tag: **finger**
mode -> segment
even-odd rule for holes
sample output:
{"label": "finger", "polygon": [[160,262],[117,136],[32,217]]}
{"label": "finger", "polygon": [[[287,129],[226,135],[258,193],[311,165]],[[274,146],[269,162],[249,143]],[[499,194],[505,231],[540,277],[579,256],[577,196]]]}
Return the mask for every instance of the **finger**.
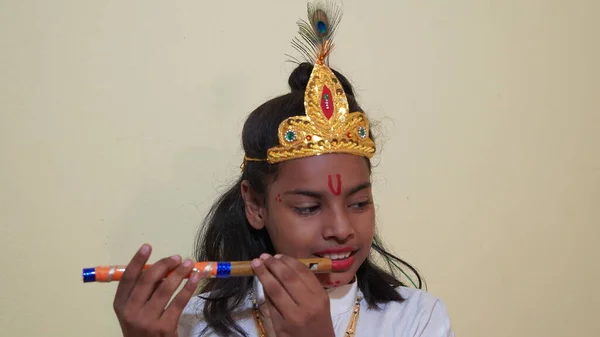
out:
{"label": "finger", "polygon": [[117,306],[126,302],[130,295],[142,272],[144,267],[150,256],[152,248],[150,245],[144,243],[133,257],[123,273],[118,285],[116,292],[114,304]]}
{"label": "finger", "polygon": [[151,293],[153,293],[163,284],[164,280],[165,279],[157,281],[154,285]]}
{"label": "finger", "polygon": [[302,263],[297,259],[284,255],[278,255],[280,254],[274,256],[275,258],[280,260],[296,272],[298,277],[299,277],[310,291],[314,293],[319,293],[323,291],[323,286],[319,280],[316,276],[306,265]]}
{"label": "finger", "polygon": [[175,297],[164,312],[161,319],[167,322],[173,322],[176,326],[182,312],[186,306],[192,296],[195,292],[197,288],[198,284],[201,279],[201,275],[197,272],[193,272],[185,285],[179,293]]}
{"label": "finger", "polygon": [[169,301],[186,276],[192,271],[193,265],[192,261],[186,258],[186,261],[178,266],[173,273],[172,273],[164,280],[160,284],[152,294],[150,300],[144,305],[143,315],[149,317],[159,317],[163,312]]}
{"label": "finger", "polygon": [[[298,272],[283,261],[281,255],[276,258],[270,258],[265,260],[264,263],[267,268],[274,276],[288,294],[289,297],[297,304],[302,304],[306,298],[307,300],[307,294],[314,293],[305,283],[301,278]],[[295,268],[308,268],[301,264],[301,266]]]}
{"label": "finger", "polygon": [[[271,257],[269,257],[264,260],[260,259],[254,259],[252,262],[252,267],[256,276],[262,284],[265,295],[269,297],[272,303],[272,307],[279,311],[284,317],[283,313],[289,310],[294,310],[297,306],[293,299],[290,296],[287,291],[280,282],[266,266],[266,262],[269,260],[276,260]],[[278,263],[282,263],[278,261]]]}
{"label": "finger", "polygon": [[168,273],[173,271],[181,262],[181,257],[177,255],[165,258],[160,260],[142,273],[130,295],[130,305],[134,307],[140,307],[144,306],[151,296],[158,283],[162,281],[166,277]]}
{"label": "finger", "polygon": [[283,320],[283,316],[281,312],[276,308],[275,308],[273,303],[269,296],[265,294],[265,300],[268,307],[269,317],[275,331],[279,331],[282,330]]}

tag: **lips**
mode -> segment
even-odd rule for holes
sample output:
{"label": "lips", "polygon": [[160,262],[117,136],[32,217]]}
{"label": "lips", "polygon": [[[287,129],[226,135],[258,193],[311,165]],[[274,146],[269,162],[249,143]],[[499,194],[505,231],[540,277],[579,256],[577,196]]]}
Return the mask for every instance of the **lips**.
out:
{"label": "lips", "polygon": [[332,249],[315,253],[315,255],[323,258],[327,258],[332,260],[332,271],[343,271],[351,267],[354,262],[355,257],[354,257],[356,250],[350,247],[346,247],[338,249]]}
{"label": "lips", "polygon": [[337,272],[344,271],[351,267],[353,265],[355,257],[353,252],[350,256],[344,259],[332,260],[332,271]]}

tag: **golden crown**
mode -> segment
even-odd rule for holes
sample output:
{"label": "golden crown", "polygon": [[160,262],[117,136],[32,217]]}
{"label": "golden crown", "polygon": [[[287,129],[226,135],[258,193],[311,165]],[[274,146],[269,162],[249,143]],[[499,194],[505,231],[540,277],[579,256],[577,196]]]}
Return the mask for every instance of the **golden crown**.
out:
{"label": "golden crown", "polygon": [[[296,37],[291,44],[314,65],[305,92],[304,104],[306,115],[289,117],[280,124],[278,130],[279,145],[273,147],[268,150],[266,160],[272,164],[288,160],[331,153],[345,153],[372,158],[375,153],[375,144],[369,136],[369,122],[366,116],[361,112],[351,112],[346,95],[340,82],[333,72],[326,64],[329,55],[333,49],[333,37],[342,14],[341,9],[332,0],[318,0],[308,4],[308,21],[298,20],[300,38]],[[265,160],[245,157],[244,163],[248,160]]]}
{"label": "golden crown", "polygon": [[285,119],[279,126],[278,131],[279,145],[268,150],[267,159],[268,163],[275,163],[287,160],[330,153],[347,153],[371,158],[375,152],[375,145],[369,136],[369,123],[367,118],[362,112],[350,112],[348,101],[341,84],[332,71],[324,64],[316,63],[312,72],[305,93],[304,101],[306,116],[295,116]]}

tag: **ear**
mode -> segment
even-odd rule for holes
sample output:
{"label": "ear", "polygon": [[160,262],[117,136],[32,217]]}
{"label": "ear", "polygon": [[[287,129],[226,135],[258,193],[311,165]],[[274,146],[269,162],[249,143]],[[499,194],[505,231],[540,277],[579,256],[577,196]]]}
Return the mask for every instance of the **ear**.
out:
{"label": "ear", "polygon": [[262,199],[260,195],[256,194],[252,188],[247,180],[243,180],[240,186],[241,190],[241,194],[244,201],[246,218],[252,227],[258,230],[262,229],[265,225],[264,216],[264,208],[261,201]]}

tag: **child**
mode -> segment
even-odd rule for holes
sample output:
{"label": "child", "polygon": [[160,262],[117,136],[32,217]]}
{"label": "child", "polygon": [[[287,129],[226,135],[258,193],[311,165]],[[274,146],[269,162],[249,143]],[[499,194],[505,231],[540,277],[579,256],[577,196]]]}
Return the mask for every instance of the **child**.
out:
{"label": "child", "polygon": [[[192,270],[192,262],[176,256],[160,260],[142,273],[142,266],[149,260],[151,247],[145,244],[131,261],[120,282],[115,296],[114,307],[125,337],[158,336],[308,336],[312,337],[355,336],[406,336],[443,337],[454,336],[443,303],[422,290],[405,287],[397,277],[397,263],[403,264],[416,274],[420,289],[422,280],[416,270],[384,249],[375,233],[375,211],[371,187],[371,159],[376,149],[368,120],[354,97],[353,88],[345,77],[327,66],[327,59],[332,47],[331,40],[341,13],[329,4],[309,4],[309,22],[300,23],[304,40],[313,42],[303,46],[298,38],[294,44],[311,61],[299,64],[289,78],[290,93],[268,101],[252,112],[243,127],[242,138],[245,154],[240,179],[212,206],[198,238],[195,257],[199,261],[229,261],[252,260],[253,278],[240,277],[208,279],[197,296],[193,296],[203,271],[194,272],[180,292],[169,302],[183,280]],[[310,257],[325,257],[333,260],[333,272],[326,274],[315,274],[296,259]],[[374,264],[372,253],[378,253],[390,267],[388,272]]]}

